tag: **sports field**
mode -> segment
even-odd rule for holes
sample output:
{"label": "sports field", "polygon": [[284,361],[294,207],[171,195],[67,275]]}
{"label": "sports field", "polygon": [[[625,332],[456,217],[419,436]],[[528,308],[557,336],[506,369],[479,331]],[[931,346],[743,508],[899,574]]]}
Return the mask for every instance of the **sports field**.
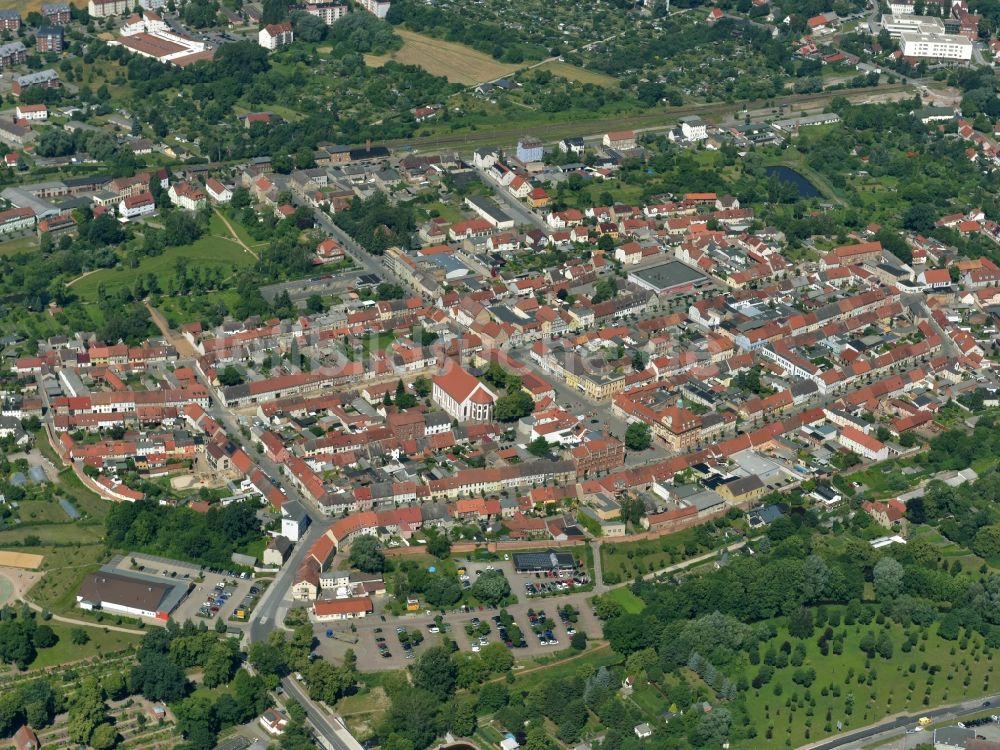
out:
{"label": "sports field", "polygon": [[7,550],[2,550],[0,553],[0,566],[22,568],[33,570],[38,569],[42,564],[44,557],[41,555],[25,553]]}
{"label": "sports field", "polygon": [[474,84],[495,79],[511,73],[523,66],[498,62],[488,55],[461,44],[444,41],[403,29],[397,29],[396,33],[404,40],[403,46],[397,51],[384,55],[365,55],[365,61],[369,66],[378,67],[391,60],[406,64],[420,66],[432,74],[446,77],[451,83]]}

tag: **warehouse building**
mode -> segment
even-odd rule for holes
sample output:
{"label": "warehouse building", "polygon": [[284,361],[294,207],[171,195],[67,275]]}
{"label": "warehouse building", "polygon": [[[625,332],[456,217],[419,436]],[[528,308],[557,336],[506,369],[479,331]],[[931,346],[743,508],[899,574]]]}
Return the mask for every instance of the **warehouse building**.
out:
{"label": "warehouse building", "polygon": [[152,576],[135,573],[101,569],[84,577],[76,597],[79,608],[89,610],[101,610],[125,615],[166,621],[188,593],[188,583],[163,580]]}

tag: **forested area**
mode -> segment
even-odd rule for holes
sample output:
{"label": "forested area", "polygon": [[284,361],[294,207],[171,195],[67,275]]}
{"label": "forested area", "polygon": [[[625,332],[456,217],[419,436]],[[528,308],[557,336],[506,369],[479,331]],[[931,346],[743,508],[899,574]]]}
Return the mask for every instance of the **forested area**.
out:
{"label": "forested area", "polygon": [[174,508],[162,506],[152,500],[142,500],[134,503],[118,503],[111,506],[106,522],[106,542],[109,549],[120,551],[136,551],[176,558],[214,567],[231,567],[231,554],[261,536],[260,524],[256,517],[257,504],[249,501],[234,503],[222,508],[213,507],[203,514],[185,507]]}

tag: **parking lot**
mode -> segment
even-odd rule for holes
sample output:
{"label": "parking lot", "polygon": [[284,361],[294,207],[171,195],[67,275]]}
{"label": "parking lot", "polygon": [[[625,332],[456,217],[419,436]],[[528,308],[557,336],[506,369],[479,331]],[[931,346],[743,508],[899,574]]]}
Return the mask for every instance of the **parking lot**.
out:
{"label": "parking lot", "polygon": [[[558,602],[559,595],[572,593],[580,586],[588,586],[591,582],[591,577],[584,567],[579,567],[574,570],[561,573],[535,572],[517,572],[511,554],[504,554],[505,559],[489,562],[458,562],[458,566],[466,568],[470,585],[479,575],[488,570],[501,570],[510,584],[512,593],[521,601],[538,598],[545,594],[551,595],[545,599],[546,604],[553,594]],[[533,588],[530,594],[527,588],[528,584]]]}
{"label": "parking lot", "polygon": [[[474,645],[479,645],[479,638],[474,644],[464,627],[476,618],[488,624],[490,630],[485,636],[487,644],[500,642],[498,628],[491,618],[501,615],[498,607],[466,612],[450,612],[442,616],[442,623],[451,628],[445,633],[431,633],[429,626],[434,625],[436,612],[423,611],[398,617],[377,615],[352,621],[358,632],[350,633],[350,623],[316,623],[315,631],[319,644],[316,650],[326,658],[336,661],[342,658],[347,644],[338,639],[325,637],[328,628],[346,637],[357,638],[357,643],[351,646],[356,653],[360,671],[382,671],[402,668],[411,663],[396,631],[399,626],[411,632],[419,629],[425,640],[411,650],[416,657],[431,644],[439,643],[442,635],[454,640],[460,651],[472,652]],[[551,598],[532,600],[520,595],[518,603],[505,609],[522,634],[525,646],[511,648],[515,658],[521,660],[544,655],[568,648],[570,639],[569,626],[586,633],[592,638],[600,637],[602,629],[587,600],[593,595],[589,592],[580,592]],[[559,643],[544,645],[533,630],[528,613],[529,609],[537,612],[542,609],[553,623],[552,634]],[[560,620],[558,610],[570,604],[577,612],[577,623],[565,623]],[[382,643],[390,656],[382,657],[379,647]]]}
{"label": "parking lot", "polygon": [[230,625],[238,624],[229,620],[238,607],[249,608],[253,597],[260,593],[260,586],[249,577],[243,578],[234,571],[213,571],[206,569],[203,573],[199,566],[157,557],[133,554],[120,559],[117,567],[123,570],[140,570],[132,566],[132,559],[140,567],[142,573],[174,579],[184,579],[190,581],[192,587],[187,596],[172,613],[172,618],[179,623],[188,620],[193,622],[206,621],[210,626],[219,617]]}

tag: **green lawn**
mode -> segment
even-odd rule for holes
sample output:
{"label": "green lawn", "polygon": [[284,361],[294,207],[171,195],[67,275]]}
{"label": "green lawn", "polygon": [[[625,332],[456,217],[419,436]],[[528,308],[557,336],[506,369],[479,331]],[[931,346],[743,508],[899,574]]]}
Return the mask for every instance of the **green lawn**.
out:
{"label": "green lawn", "polygon": [[104,269],[88,276],[71,287],[85,302],[98,302],[98,286],[103,284],[108,292],[123,286],[130,286],[141,276],[152,274],[158,279],[162,288],[166,288],[166,280],[174,274],[174,264],[178,258],[187,258],[190,271],[196,268],[222,267],[224,273],[229,272],[233,266],[250,266],[255,260],[234,241],[206,235],[190,246],[169,248],[159,256],[144,258],[136,269],[117,266],[113,269]]}
{"label": "green lawn", "polygon": [[624,659],[621,655],[615,652],[606,645],[591,648],[579,656],[548,664],[543,668],[535,668],[520,675],[515,669],[515,681],[510,691],[529,691],[543,682],[575,675],[590,669],[596,670],[602,666],[610,667],[621,663]]}
{"label": "green lawn", "polygon": [[[238,238],[251,248],[264,246],[268,243],[255,240],[251,237],[243,223],[237,218],[233,218],[228,215],[226,217]],[[222,237],[230,237],[231,233],[216,210],[210,215],[209,230],[210,234],[216,235]]]}
{"label": "green lawn", "polygon": [[[868,725],[897,712],[918,712],[927,707],[974,698],[990,691],[993,655],[979,635],[957,641],[947,641],[937,636],[937,623],[928,629],[912,628],[921,638],[909,654],[903,651],[907,630],[895,623],[879,625],[873,621],[868,625],[840,625],[832,631],[845,634],[843,654],[821,655],[817,643],[824,629],[817,629],[812,638],[805,639],[806,655],[803,667],[812,667],[816,673],[816,681],[808,688],[795,684],[792,678],[797,668],[791,665],[777,670],[772,681],[759,689],[749,688],[745,693],[748,713],[759,731],[754,745],[761,748],[796,747],[835,732],[837,722],[842,720],[845,730]],[[894,644],[893,656],[888,660],[878,655],[870,661],[858,645],[865,632],[872,631],[877,635],[885,629]],[[762,654],[770,647],[779,648],[783,642],[799,643],[781,626],[776,637],[760,648]],[[751,680],[760,668],[748,665],[742,672]],[[770,726],[772,737],[766,737]]]}
{"label": "green lawn", "polygon": [[[103,544],[91,543],[68,546],[80,541],[78,532],[76,540],[70,539],[59,540],[60,546],[25,547],[25,551],[44,555],[45,559],[42,565],[43,577],[28,593],[32,601],[54,612],[76,615],[75,606],[75,595],[83,576],[98,569],[108,555]],[[37,535],[50,544],[58,542],[50,538],[52,530],[65,531],[69,537],[77,527],[69,524],[63,524],[24,530]],[[3,546],[7,531],[0,535],[0,546]]]}
{"label": "green lawn", "polygon": [[100,627],[83,627],[91,639],[84,645],[75,645],[71,639],[71,631],[79,626],[62,623],[50,620],[47,624],[54,630],[59,639],[58,643],[51,648],[40,650],[30,666],[31,669],[45,668],[121,650],[130,646],[138,644],[142,636],[105,630]]}
{"label": "green lawn", "polygon": [[625,543],[618,543],[608,539],[601,547],[602,566],[604,583],[616,583],[632,578],[638,573],[645,573],[663,568],[709,551],[700,547],[695,542],[696,529],[686,529],[659,539]]}
{"label": "green lawn", "polygon": [[19,253],[35,251],[39,248],[39,239],[35,236],[28,236],[1,243],[0,244],[0,256],[14,255]]}
{"label": "green lawn", "polygon": [[625,585],[612,590],[604,595],[606,598],[616,602],[621,605],[625,612],[632,614],[636,614],[642,611],[645,607],[645,602],[635,595]]}

